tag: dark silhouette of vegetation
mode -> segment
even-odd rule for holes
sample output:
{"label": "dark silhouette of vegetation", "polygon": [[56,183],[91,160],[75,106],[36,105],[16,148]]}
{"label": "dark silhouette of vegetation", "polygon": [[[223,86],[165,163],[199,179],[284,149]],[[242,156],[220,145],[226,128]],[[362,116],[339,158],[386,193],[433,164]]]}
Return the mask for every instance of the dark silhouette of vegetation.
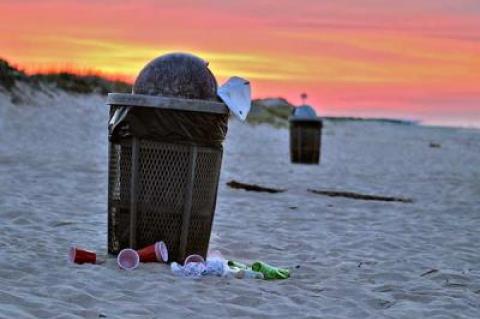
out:
{"label": "dark silhouette of vegetation", "polygon": [[276,127],[288,127],[288,119],[292,112],[294,108],[289,102],[282,98],[273,98],[271,99],[261,99],[253,100],[251,110],[247,118],[247,122],[254,124],[268,123]]}
{"label": "dark silhouette of vegetation", "polygon": [[[295,107],[286,100],[282,98],[268,98],[266,99],[261,99],[253,100],[251,110],[247,118],[247,122],[254,124],[258,124],[265,123],[273,125],[275,127],[289,127],[289,119]],[[322,116],[321,108],[317,111],[322,119],[327,121],[332,124],[340,124],[346,122],[358,121],[376,123],[381,123],[403,125],[417,125],[418,121],[413,121],[397,119],[373,118],[345,117],[340,117]]]}
{"label": "dark silhouette of vegetation", "polygon": [[0,59],[0,86],[3,86],[6,90],[10,91],[14,86],[17,80],[22,81],[27,81],[28,77],[23,71],[19,70],[12,66],[6,61],[2,59]]}
{"label": "dark silhouette of vegetation", "polygon": [[111,81],[95,75],[77,75],[72,73],[62,72],[61,73],[43,74],[36,74],[31,76],[31,79],[36,83],[49,83],[65,91],[70,92],[83,94],[94,93],[106,94],[110,92],[124,92],[126,93],[131,92],[131,85],[120,81]]}
{"label": "dark silhouette of vegetation", "polygon": [[93,93],[106,94],[110,92],[119,92],[127,93],[131,92],[131,84],[121,81],[112,81],[96,75],[79,75],[67,72],[51,73],[28,75],[24,72],[10,65],[7,61],[0,59],[0,85],[8,91],[11,91],[15,86],[17,81],[34,85],[47,84],[68,92],[83,94]]}

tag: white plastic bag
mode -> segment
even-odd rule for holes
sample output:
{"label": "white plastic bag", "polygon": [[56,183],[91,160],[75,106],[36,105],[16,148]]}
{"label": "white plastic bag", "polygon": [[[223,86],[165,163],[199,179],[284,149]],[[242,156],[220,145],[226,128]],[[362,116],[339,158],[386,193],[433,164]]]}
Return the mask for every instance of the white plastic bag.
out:
{"label": "white plastic bag", "polygon": [[227,106],[240,120],[244,121],[249,113],[251,106],[251,91],[250,82],[242,78],[234,76],[236,77],[231,77],[228,81],[218,88],[217,94],[223,101]]}

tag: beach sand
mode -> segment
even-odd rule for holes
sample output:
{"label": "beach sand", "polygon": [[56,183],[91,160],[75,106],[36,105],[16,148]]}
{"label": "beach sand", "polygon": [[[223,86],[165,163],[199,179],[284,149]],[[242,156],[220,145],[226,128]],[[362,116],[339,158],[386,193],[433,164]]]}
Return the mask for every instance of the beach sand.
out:
{"label": "beach sand", "polygon": [[[217,206],[210,248],[220,250],[226,257],[245,262],[260,260],[293,270],[291,278],[283,281],[246,280],[211,277],[194,280],[175,277],[165,264],[143,264],[133,272],[120,271],[112,257],[103,265],[72,265],[67,262],[68,247],[75,244],[106,254],[107,204],[107,109],[101,96],[75,96],[58,93],[34,98],[36,105],[12,105],[4,94],[0,97],[0,318],[375,318],[476,318],[480,312],[480,132],[476,130],[355,122],[325,123],[321,165],[292,165],[289,160],[288,130],[262,125],[253,127],[237,121],[231,121],[226,142]],[[350,191],[370,194],[411,198],[413,203],[380,202],[328,197],[309,193],[307,189]],[[227,187],[226,183],[232,179],[288,190],[277,194],[248,192]],[[431,142],[441,144],[439,148],[429,147]]]}

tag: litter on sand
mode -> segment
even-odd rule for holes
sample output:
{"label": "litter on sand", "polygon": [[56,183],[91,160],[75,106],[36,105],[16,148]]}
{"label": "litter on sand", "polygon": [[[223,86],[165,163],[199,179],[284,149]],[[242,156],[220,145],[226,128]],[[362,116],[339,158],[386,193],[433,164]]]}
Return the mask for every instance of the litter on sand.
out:
{"label": "litter on sand", "polygon": [[251,279],[263,279],[267,280],[286,279],[290,277],[290,272],[288,269],[276,267],[268,264],[261,261],[257,261],[249,265],[232,260],[227,260],[221,256],[209,256],[206,261],[201,260],[197,258],[193,259],[194,260],[187,258],[183,266],[175,262],[171,263],[171,269],[173,273],[179,276],[191,278],[199,278],[203,276],[213,275],[223,277],[234,277],[240,279],[246,278]]}
{"label": "litter on sand", "polygon": [[[237,261],[225,259],[219,251],[210,251],[206,260],[202,256],[194,254],[187,257],[182,265],[176,262],[170,263],[170,268],[173,273],[178,276],[188,278],[200,278],[206,276],[212,276],[244,279],[262,279],[267,280],[286,279],[290,277],[290,270],[270,265],[261,261],[256,261],[250,265],[245,264]],[[139,267],[140,263],[153,262],[164,263],[168,263],[168,251],[164,241],[160,241],[137,251],[129,248],[121,250],[116,259],[119,268],[129,271],[133,270]],[[72,247],[69,252],[69,259],[71,263],[82,264],[86,263],[95,264],[100,263],[96,253],[82,248]]]}

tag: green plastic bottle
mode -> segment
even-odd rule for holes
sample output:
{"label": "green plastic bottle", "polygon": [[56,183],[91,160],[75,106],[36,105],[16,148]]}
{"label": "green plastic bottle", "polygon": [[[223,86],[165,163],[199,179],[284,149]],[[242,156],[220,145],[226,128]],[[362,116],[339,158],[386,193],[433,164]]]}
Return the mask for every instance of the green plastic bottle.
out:
{"label": "green plastic bottle", "polygon": [[253,271],[263,273],[264,277],[267,280],[280,279],[286,279],[290,277],[290,271],[287,269],[272,266],[260,261],[257,261],[253,263],[251,267]]}

